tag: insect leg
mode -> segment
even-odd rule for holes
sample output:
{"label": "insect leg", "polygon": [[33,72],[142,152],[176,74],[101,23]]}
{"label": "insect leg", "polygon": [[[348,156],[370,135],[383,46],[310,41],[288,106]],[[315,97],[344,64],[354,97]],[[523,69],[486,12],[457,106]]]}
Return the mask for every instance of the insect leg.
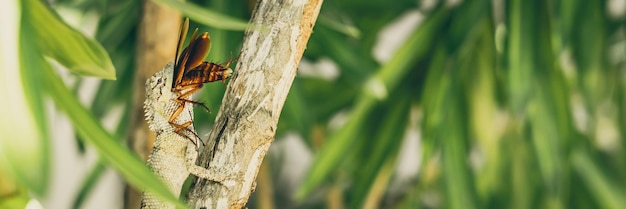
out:
{"label": "insect leg", "polygon": [[186,92],[180,95],[176,98],[177,102],[181,103],[191,103],[195,105],[198,105],[204,108],[207,112],[211,112],[210,110],[204,103],[191,100],[185,98],[201,89],[203,85],[202,83],[198,84],[182,85],[176,87],[174,90],[180,92],[181,92],[187,89],[191,89]]}
{"label": "insect leg", "polygon": [[174,123],[174,120],[181,114],[184,109],[184,101],[183,104],[176,109],[172,114],[168,120],[168,123],[176,128],[174,132],[183,137],[188,139],[197,146],[197,143],[192,139],[188,136],[182,133],[182,130],[186,130],[194,134],[195,137],[202,141],[200,137],[192,130],[188,127],[192,124],[192,121],[189,121],[183,124],[180,124]]}
{"label": "insect leg", "polygon": [[189,139],[197,148],[198,146],[197,142],[193,140],[187,135],[183,134],[183,130],[184,132],[185,130],[191,133],[201,142],[204,147],[205,145],[204,141],[189,127],[192,125],[192,121],[188,121],[187,123],[181,124],[169,123],[173,126],[177,128],[174,131],[174,132],[183,137]]}

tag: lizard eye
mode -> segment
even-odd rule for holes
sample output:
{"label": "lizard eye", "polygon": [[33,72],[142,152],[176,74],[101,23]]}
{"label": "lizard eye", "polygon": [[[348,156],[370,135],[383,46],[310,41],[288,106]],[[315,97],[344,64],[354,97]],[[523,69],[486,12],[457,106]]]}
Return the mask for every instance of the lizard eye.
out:
{"label": "lizard eye", "polygon": [[160,78],[157,80],[157,84],[163,83],[162,82],[162,78]]}

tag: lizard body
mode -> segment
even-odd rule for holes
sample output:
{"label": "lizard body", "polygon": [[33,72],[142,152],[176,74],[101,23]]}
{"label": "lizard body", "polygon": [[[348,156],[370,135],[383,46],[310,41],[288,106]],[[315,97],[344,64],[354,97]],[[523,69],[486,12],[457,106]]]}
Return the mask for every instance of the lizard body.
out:
{"label": "lizard body", "polygon": [[[171,192],[177,196],[179,195],[184,182],[190,173],[199,177],[219,182],[224,180],[225,176],[208,170],[195,164],[198,156],[197,147],[199,140],[193,126],[193,105],[174,101],[179,95],[172,91],[172,87],[174,67],[174,63],[168,63],[163,69],[152,76],[146,83],[146,99],[144,103],[145,114],[150,130],[156,132],[156,138],[153,149],[148,160],[148,165],[159,178],[167,185]],[[141,209],[165,209],[174,208],[174,205],[159,199],[148,192],[144,192],[143,198],[141,204]],[[184,105],[183,111],[173,120],[174,124],[191,124],[182,132],[185,137],[175,132],[176,128],[168,121],[172,115],[181,105]],[[192,93],[182,98],[191,101]],[[184,94],[191,89],[179,93]]]}

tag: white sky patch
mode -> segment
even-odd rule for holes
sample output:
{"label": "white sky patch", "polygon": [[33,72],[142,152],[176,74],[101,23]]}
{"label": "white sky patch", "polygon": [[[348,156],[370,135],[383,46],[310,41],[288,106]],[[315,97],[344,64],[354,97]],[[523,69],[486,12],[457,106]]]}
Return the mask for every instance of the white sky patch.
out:
{"label": "white sky patch", "polygon": [[36,200],[38,199],[34,199],[34,198],[30,200],[27,204],[25,208],[26,209],[44,209],[44,208],[41,204],[41,203]]}
{"label": "white sky patch", "polygon": [[398,162],[396,168],[396,175],[397,179],[406,179],[415,178],[418,172],[421,165],[421,130],[415,127],[408,128],[399,151],[399,155]]}
{"label": "white sky patch", "polygon": [[398,158],[398,162],[396,165],[396,175],[395,184],[402,184],[408,180],[416,177],[422,162],[422,153],[421,148],[422,134],[422,130],[419,128],[422,120],[423,114],[420,108],[416,107],[412,107],[409,116],[409,120],[402,144],[400,147]]}
{"label": "white sky patch", "polygon": [[105,114],[101,120],[102,124],[105,128],[105,129],[111,133],[115,133],[117,127],[121,122],[123,118],[125,110],[125,106],[121,104],[117,104],[113,106],[112,106],[110,110]]}
{"label": "white sky patch", "polygon": [[[440,0],[423,0],[419,0],[420,5],[422,9],[427,10],[433,9],[437,4]],[[440,1],[444,1],[442,0]]]}
{"label": "white sky patch", "polygon": [[606,8],[609,15],[610,16],[613,18],[623,18],[626,14],[626,0],[609,0],[606,4]]}
{"label": "white sky patch", "polygon": [[601,149],[610,152],[617,152],[619,151],[618,147],[621,147],[620,136],[621,134],[617,122],[618,109],[614,102],[609,99],[601,102],[596,109],[595,118],[595,137],[597,146]]}
{"label": "white sky patch", "polygon": [[303,140],[296,132],[286,133],[283,138],[272,143],[270,147],[269,155],[275,159],[283,160],[279,164],[281,168],[278,175],[279,183],[285,185],[284,188],[290,192],[295,192],[307,173],[312,163],[314,158],[313,154],[306,144],[304,144]]}
{"label": "white sky patch", "polygon": [[371,77],[367,82],[365,86],[367,90],[367,92],[369,92],[374,95],[377,99],[384,100],[387,96],[388,94],[387,89],[383,82],[379,79],[376,78],[378,77]]}
{"label": "white sky patch", "polygon": [[309,77],[321,78],[326,80],[333,81],[339,77],[340,73],[339,68],[335,62],[330,59],[326,57],[322,57],[316,62],[312,62],[304,58],[300,63],[298,71],[298,76]]}
{"label": "white sky patch", "polygon": [[[102,79],[94,77],[83,76],[82,78],[81,76],[82,81],[80,86],[78,89],[78,97],[81,102],[81,104],[85,105],[85,107],[89,107],[92,105],[96,95],[99,87],[101,83]],[[66,69],[61,69],[64,70],[68,70]]]}
{"label": "white sky patch", "polygon": [[88,151],[83,154],[79,153],[74,135],[74,130],[69,120],[64,113],[58,111],[50,100],[46,104],[47,119],[49,127],[50,137],[54,143],[51,143],[51,155],[52,159],[51,164],[51,176],[48,194],[40,202],[47,208],[71,208],[71,203],[76,196],[80,185],[91,167],[97,160],[97,155],[93,152]]}
{"label": "white sky patch", "polygon": [[410,35],[421,23],[425,19],[424,15],[416,10],[410,10],[399,17],[394,21],[389,24],[382,29],[378,36],[377,42],[373,48],[373,57],[379,62],[384,63],[390,60],[400,46],[404,44]]}
{"label": "white sky patch", "polygon": [[119,192],[124,190],[125,184],[123,183],[123,179],[116,171],[111,168],[107,168],[100,177],[93,190],[88,197],[81,208],[123,208],[124,194]]}
{"label": "white sky patch", "polygon": [[345,110],[340,110],[342,111],[339,111],[330,118],[328,124],[328,129],[332,132],[333,132],[338,130],[346,124],[349,118],[350,112]]}
{"label": "white sky patch", "polygon": [[402,143],[399,149],[398,157],[395,169],[394,177],[389,185],[390,189],[395,193],[401,192],[417,175],[420,171],[420,167],[422,163],[421,138],[421,130],[420,126],[423,116],[423,114],[420,108],[415,106],[410,109],[409,122],[406,127]]}
{"label": "white sky patch", "polygon": [[62,20],[68,24],[73,28],[78,30],[82,33],[89,37],[95,37],[95,35],[100,17],[96,11],[91,10],[86,12],[75,8],[68,7],[55,5],[54,8],[59,15],[62,19]]}
{"label": "white sky patch", "polygon": [[589,132],[589,116],[585,108],[584,102],[582,97],[579,93],[575,93],[570,96],[570,107],[573,119],[574,125],[575,128],[579,131],[583,133],[588,134]]}

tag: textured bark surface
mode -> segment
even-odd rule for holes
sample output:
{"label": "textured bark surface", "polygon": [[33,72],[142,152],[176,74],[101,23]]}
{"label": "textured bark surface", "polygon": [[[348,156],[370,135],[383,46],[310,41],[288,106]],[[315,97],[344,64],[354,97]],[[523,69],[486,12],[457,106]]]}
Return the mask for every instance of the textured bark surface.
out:
{"label": "textured bark surface", "polygon": [[[169,62],[174,59],[179,30],[181,22],[181,16],[177,11],[160,6],[149,0],[144,1],[142,20],[139,27],[139,33],[135,79],[133,113],[131,124],[135,125],[131,130],[130,145],[137,154],[145,160],[151,151],[155,138],[155,134],[149,130],[144,118],[143,103],[145,99],[145,81]],[[141,192],[127,185],[125,193],[125,208],[133,209],[140,208]]]}
{"label": "textured bark surface", "polygon": [[250,23],[259,27],[247,31],[237,67],[226,90],[224,98],[206,146],[200,157],[200,166],[232,177],[229,181],[217,182],[195,177],[188,195],[189,205],[193,208],[243,208],[255,187],[255,180],[261,164],[275,135],[276,128],[281,111],[297,70],[298,65],[320,10],[322,0],[262,0],[257,2]]}

